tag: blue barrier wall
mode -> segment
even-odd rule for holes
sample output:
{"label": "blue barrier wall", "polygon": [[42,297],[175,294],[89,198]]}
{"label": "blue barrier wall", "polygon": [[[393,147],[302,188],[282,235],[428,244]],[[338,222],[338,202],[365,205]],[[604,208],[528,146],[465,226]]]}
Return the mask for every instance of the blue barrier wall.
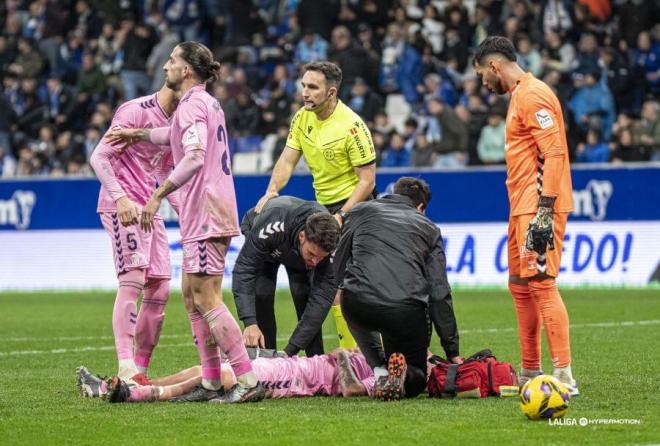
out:
{"label": "blue barrier wall", "polygon": [[[93,179],[45,179],[41,180],[16,180],[0,182],[0,230],[88,229],[101,227],[95,211],[99,188],[98,180]],[[575,168],[572,172],[576,210],[571,219],[580,221],[660,220],[660,166],[639,167]],[[414,171],[380,172],[377,177],[378,192],[385,192],[402,175],[423,177],[430,185],[433,192],[433,200],[427,215],[434,221],[440,223],[475,222],[501,222],[507,220],[508,202],[504,183],[505,173],[503,168],[446,172]],[[257,202],[265,189],[269,179],[268,175],[238,176],[235,180],[240,216]],[[282,193],[313,199],[310,175],[295,175]],[[177,226],[172,220],[168,226]]]}

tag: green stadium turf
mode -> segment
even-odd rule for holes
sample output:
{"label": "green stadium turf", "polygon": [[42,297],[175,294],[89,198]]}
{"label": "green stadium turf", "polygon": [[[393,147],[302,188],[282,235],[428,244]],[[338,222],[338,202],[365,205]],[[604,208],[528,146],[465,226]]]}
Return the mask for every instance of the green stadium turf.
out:
{"label": "green stadium turf", "polygon": [[[563,295],[571,316],[574,369],[582,395],[572,401],[567,419],[587,418],[593,423],[585,427],[528,421],[520,412],[516,398],[490,398],[486,400],[432,400],[425,397],[389,404],[363,398],[349,399],[320,397],[290,400],[271,400],[258,404],[224,407],[196,404],[113,404],[79,397],[75,384],[75,368],[81,364],[100,374],[112,374],[116,367],[111,328],[113,293],[0,293],[0,444],[124,445],[247,444],[455,444],[459,442],[501,444],[647,444],[660,442],[660,365],[657,352],[660,335],[660,292],[656,290],[565,290]],[[454,297],[463,355],[485,348],[491,348],[497,357],[517,364],[519,355],[512,301],[504,290],[459,290]],[[174,294],[167,307],[167,316],[160,344],[153,357],[151,375],[164,375],[197,363],[197,354],[190,340],[189,326],[179,295]],[[281,293],[276,300],[281,347],[295,324],[294,311],[287,293]],[[331,317],[324,326],[327,350],[338,345]],[[596,419],[639,419],[640,424],[594,425]],[[434,338],[431,349],[440,352],[439,341]],[[544,347],[544,367],[552,370]],[[230,294],[225,297],[233,308]]]}

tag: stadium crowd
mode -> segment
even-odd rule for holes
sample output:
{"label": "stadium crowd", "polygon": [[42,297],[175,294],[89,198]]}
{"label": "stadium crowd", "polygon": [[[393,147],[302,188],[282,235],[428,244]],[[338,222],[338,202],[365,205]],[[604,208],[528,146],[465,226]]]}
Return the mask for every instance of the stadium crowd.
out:
{"label": "stadium crowd", "polygon": [[5,0],[0,3],[0,177],[91,174],[88,158],[107,128],[117,106],[124,101],[159,89],[164,83],[162,67],[175,45],[184,40],[198,40],[208,45],[223,64],[221,80],[210,87],[226,114],[234,154],[267,154],[267,162],[253,165],[255,170],[268,170],[283,150],[291,116],[301,107],[300,88],[301,67],[308,62],[327,59],[338,63],[344,74],[339,97],[362,117],[371,130],[380,167],[456,167],[503,163],[506,102],[482,87],[471,66],[471,52],[487,35],[502,34],[515,42],[520,65],[552,86],[563,104],[573,162],[597,162],[660,161],[660,29],[658,0],[303,0],[33,0]]}

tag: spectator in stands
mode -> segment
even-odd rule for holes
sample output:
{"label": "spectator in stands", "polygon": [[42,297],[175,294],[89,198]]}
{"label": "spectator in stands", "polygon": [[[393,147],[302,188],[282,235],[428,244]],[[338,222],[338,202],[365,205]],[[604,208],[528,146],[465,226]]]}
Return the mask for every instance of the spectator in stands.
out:
{"label": "spectator in stands", "polygon": [[113,24],[105,23],[102,28],[101,34],[97,41],[96,61],[103,73],[107,76],[119,74],[121,67],[121,59],[119,55],[123,43],[124,35],[124,31],[116,33]]}
{"label": "spectator in stands", "polygon": [[337,63],[343,72],[343,79],[340,94],[340,99],[346,99],[349,95],[356,78],[360,77],[366,81],[368,85],[375,88],[378,70],[378,61],[372,59],[368,51],[354,41],[348,29],[344,26],[338,26],[332,32],[332,45],[329,51],[329,58]]}
{"label": "spectator in stands", "polygon": [[358,77],[354,81],[347,104],[355,112],[364,120],[368,127],[372,127],[376,113],[383,109],[384,104],[379,95],[373,92],[364,79]]}
{"label": "spectator in stands", "polygon": [[8,70],[23,78],[35,78],[41,75],[44,67],[44,61],[42,57],[35,48],[33,43],[29,38],[21,37],[18,40],[17,48],[19,52],[13,62],[9,65]]}
{"label": "spectator in stands", "polygon": [[647,94],[651,94],[655,95],[660,94],[660,42],[652,42],[650,31],[643,31],[639,33],[637,41],[638,48],[634,52],[634,69],[635,78],[641,88],[641,94],[643,98]]}
{"label": "spectator in stands", "polygon": [[596,163],[609,161],[610,157],[610,149],[606,143],[601,138],[601,132],[597,129],[590,129],[587,134],[587,143],[579,143],[576,153],[576,161],[583,163]]}
{"label": "spectator in stands", "polygon": [[16,119],[16,116],[13,107],[5,95],[0,93],[0,147],[4,148],[4,153],[9,155],[12,153],[11,134],[12,127]]}
{"label": "spectator in stands", "polygon": [[97,14],[95,8],[92,8],[87,0],[77,0],[75,5],[76,25],[83,33],[84,38],[88,40],[97,38],[98,37],[102,27],[102,23]]}
{"label": "spectator in stands", "polygon": [[146,72],[146,63],[150,54],[157,41],[154,30],[149,26],[143,23],[136,23],[134,19],[129,17],[122,22],[121,34],[125,35],[122,47],[123,55],[124,55],[122,69],[120,74],[124,90],[124,100],[130,100],[142,94],[148,93],[151,86],[151,81]]}
{"label": "spectator in stands", "polygon": [[370,57],[374,60],[380,60],[382,49],[380,41],[374,34],[373,30],[368,24],[364,23],[360,23],[357,28],[357,39],[359,44],[369,53]]}
{"label": "spectator in stands", "polygon": [[434,148],[428,141],[424,133],[419,133],[415,135],[415,143],[414,148],[412,151],[411,165],[414,167],[431,167],[435,162],[436,156]]}
{"label": "spectator in stands", "polygon": [[558,70],[561,74],[568,74],[573,70],[573,66],[575,59],[575,50],[570,41],[562,41],[559,33],[552,31],[550,31],[545,34],[545,46],[542,52],[542,65],[545,70],[552,69]]}
{"label": "spectator in stands", "polygon": [[46,124],[39,129],[37,139],[31,140],[29,142],[29,146],[32,151],[38,153],[42,153],[48,156],[54,152],[55,148],[55,135],[54,128],[50,124]]}
{"label": "spectator in stands", "polygon": [[406,149],[404,144],[405,142],[402,136],[395,131],[390,135],[390,142],[387,148],[383,152],[381,158],[381,167],[407,167],[411,165],[411,155],[410,151]]}
{"label": "spectator in stands", "polygon": [[487,125],[482,128],[477,146],[478,155],[480,160],[483,164],[500,164],[504,162],[505,126],[504,111],[497,108],[493,108],[488,112]]}
{"label": "spectator in stands", "polygon": [[302,33],[302,38],[297,45],[294,57],[294,62],[298,64],[302,64],[314,61],[327,59],[327,50],[328,44],[322,37],[314,33],[311,29],[307,29]]}
{"label": "spectator in stands", "polygon": [[16,173],[16,161],[9,150],[8,146],[5,146],[0,140],[0,178],[8,178],[13,177]]}
{"label": "spectator in stands", "polygon": [[468,135],[467,126],[457,115],[455,111],[448,106],[444,104],[437,98],[432,98],[428,104],[428,109],[430,116],[436,120],[440,127],[441,137],[434,145],[436,151],[438,155],[435,163],[435,167],[448,167],[452,168],[465,166],[467,159],[466,153],[467,151]]}
{"label": "spectator in stands", "polygon": [[596,35],[590,32],[583,32],[578,43],[578,49],[573,66],[574,69],[579,72],[593,72],[599,69],[599,49]]}
{"label": "spectator in stands", "polygon": [[531,72],[536,77],[540,77],[543,71],[542,58],[540,54],[532,45],[530,38],[526,35],[521,35],[518,39],[516,45],[517,51],[517,57],[518,63],[524,71]]}
{"label": "spectator in stands", "polygon": [[636,96],[632,93],[636,88],[630,67],[627,59],[627,55],[621,54],[614,48],[610,47],[606,47],[601,52],[599,63],[603,70],[603,74],[609,88],[612,93],[614,101],[619,111],[634,111]]}
{"label": "spectator in stands", "polygon": [[19,99],[17,113],[17,123],[19,130],[27,134],[36,134],[38,130],[48,119],[48,112],[46,107],[39,97],[37,89],[38,85],[36,78],[25,78],[20,81]]}
{"label": "spectator in stands", "polygon": [[634,144],[632,132],[629,128],[621,130],[613,144],[614,150],[612,154],[612,160],[614,163],[629,162],[636,162],[648,160],[647,152],[640,146]]}
{"label": "spectator in stands", "polygon": [[63,84],[59,77],[52,75],[46,80],[46,88],[42,95],[42,101],[47,105],[49,120],[61,129],[73,127],[69,119],[70,115],[76,104],[74,94],[71,88]]}
{"label": "spectator in stands", "polygon": [[8,40],[4,35],[0,34],[0,72],[4,74],[8,69],[9,65],[12,63],[16,56],[15,50]]}
{"label": "spectator in stands", "polygon": [[163,66],[167,61],[171,53],[180,41],[178,34],[169,28],[163,23],[159,28],[159,42],[153,48],[146,63],[146,67],[147,75],[152,79],[151,84],[150,92],[157,91],[161,88],[165,81]]}
{"label": "spectator in stands", "polygon": [[247,90],[243,90],[238,95],[236,99],[237,105],[237,111],[236,115],[233,119],[232,125],[234,135],[238,137],[254,134],[259,124],[259,109],[250,95]]}
{"label": "spectator in stands", "polygon": [[641,119],[633,123],[632,128],[633,143],[641,148],[645,153],[649,154],[651,159],[655,161],[660,161],[660,105],[655,99],[644,102],[641,113]]}
{"label": "spectator in stands", "polygon": [[[207,2],[195,0],[163,0],[159,2],[161,15],[166,21],[168,26],[180,41],[193,41],[198,40],[200,33],[202,23],[202,19],[205,15],[205,11],[204,7]],[[162,87],[161,83],[158,88]]]}
{"label": "spectator in stands", "polygon": [[326,41],[330,39],[333,29],[337,22],[337,18],[339,14],[341,5],[340,0],[328,0],[320,2],[316,0],[300,0],[297,11],[297,16],[300,26],[305,29],[313,29]]}
{"label": "spectator in stands", "polygon": [[442,55],[442,59],[448,63],[453,59],[456,63],[458,71],[463,72],[466,70],[468,59],[468,49],[466,41],[462,40],[460,36],[460,31],[456,28],[448,28],[445,30],[444,47]]}
{"label": "spectator in stands", "polygon": [[573,27],[574,17],[572,2],[569,0],[545,0],[541,13],[542,24],[544,33],[555,32],[562,36],[567,36]]}
{"label": "spectator in stands", "polygon": [[105,76],[95,61],[94,56],[90,51],[83,55],[82,69],[79,75],[77,85],[77,100],[78,104],[94,104],[99,101],[106,90]]}
{"label": "spectator in stands", "polygon": [[604,139],[609,140],[615,116],[613,99],[608,87],[604,82],[600,82],[600,70],[597,68],[590,68],[584,72],[578,72],[574,77],[574,85],[576,90],[567,107],[572,111],[576,124],[585,134],[590,125],[600,125]]}
{"label": "spectator in stands", "polygon": [[423,84],[418,86],[418,92],[423,95],[427,101],[434,97],[439,99],[444,103],[454,107],[458,102],[458,94],[453,84],[450,80],[443,79],[438,73],[430,73],[425,75]]}

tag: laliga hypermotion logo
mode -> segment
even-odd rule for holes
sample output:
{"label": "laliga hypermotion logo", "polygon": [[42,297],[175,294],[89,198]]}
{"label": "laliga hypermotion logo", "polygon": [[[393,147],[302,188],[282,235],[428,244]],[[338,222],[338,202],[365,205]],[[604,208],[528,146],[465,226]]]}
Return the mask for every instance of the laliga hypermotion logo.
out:
{"label": "laliga hypermotion logo", "polygon": [[9,200],[0,200],[0,226],[7,225],[12,225],[17,229],[27,229],[30,224],[32,211],[36,202],[36,194],[32,191],[16,190]]}
{"label": "laliga hypermotion logo", "polygon": [[575,190],[573,193],[575,207],[572,215],[578,216],[589,217],[594,221],[602,221],[606,216],[608,203],[613,193],[613,186],[611,182],[606,180],[589,180],[584,190]]}

